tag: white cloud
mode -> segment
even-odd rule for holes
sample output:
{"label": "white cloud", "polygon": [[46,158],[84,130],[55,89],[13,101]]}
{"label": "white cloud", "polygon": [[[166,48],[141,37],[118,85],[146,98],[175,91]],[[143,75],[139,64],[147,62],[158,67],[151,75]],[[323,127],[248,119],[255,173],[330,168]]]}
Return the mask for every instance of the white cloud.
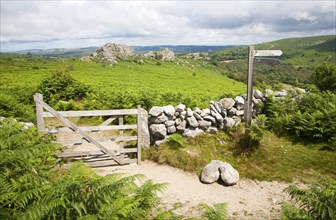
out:
{"label": "white cloud", "polygon": [[174,1],[43,1],[5,1],[1,0],[1,51],[12,50],[30,47],[39,48],[64,47],[80,47],[103,44],[104,42],[111,41],[136,45],[171,44],[220,44],[224,45],[231,44],[245,44],[268,41],[284,37],[326,34],[335,34],[335,1]]}
{"label": "white cloud", "polygon": [[292,13],[292,14],[287,17],[290,18],[291,18],[297,21],[305,21],[312,22],[316,21],[317,17],[312,15],[307,12],[297,11],[299,12]]}

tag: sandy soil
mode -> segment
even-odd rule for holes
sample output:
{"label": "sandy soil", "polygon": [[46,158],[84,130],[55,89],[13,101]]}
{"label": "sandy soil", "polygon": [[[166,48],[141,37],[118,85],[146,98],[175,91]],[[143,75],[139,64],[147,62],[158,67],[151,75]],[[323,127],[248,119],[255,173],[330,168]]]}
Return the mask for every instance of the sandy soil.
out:
{"label": "sandy soil", "polygon": [[177,209],[175,213],[189,216],[200,217],[202,210],[199,205],[203,202],[209,205],[220,203],[228,203],[228,211],[229,219],[280,219],[281,214],[280,210],[282,201],[289,201],[289,195],[282,191],[289,185],[285,183],[277,182],[254,181],[247,179],[240,180],[236,185],[229,187],[224,186],[219,183],[208,184],[204,184],[199,181],[199,177],[193,174],[165,165],[159,165],[150,161],[143,161],[142,165],[129,165],[96,169],[100,175],[106,175],[112,173],[128,173],[132,175],[139,173],[144,174],[147,178],[152,180],[157,183],[169,183],[168,187],[165,193],[161,195],[162,199],[162,203],[165,207],[170,208],[177,204],[182,204],[182,207]]}

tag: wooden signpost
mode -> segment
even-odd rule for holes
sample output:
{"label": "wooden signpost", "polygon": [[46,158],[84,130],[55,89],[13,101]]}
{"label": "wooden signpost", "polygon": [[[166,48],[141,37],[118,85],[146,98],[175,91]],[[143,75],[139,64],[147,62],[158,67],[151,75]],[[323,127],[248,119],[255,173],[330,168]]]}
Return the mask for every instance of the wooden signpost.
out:
{"label": "wooden signpost", "polygon": [[[280,50],[256,50],[255,51],[254,46],[249,46],[248,65],[248,74],[247,81],[248,79],[247,86],[247,95],[245,103],[244,111],[245,123],[246,128],[249,128],[251,124],[252,112],[252,105],[253,99],[252,101],[253,93],[253,65],[254,57],[260,57],[281,56],[283,52]],[[248,134],[248,129],[246,129],[246,134]]]}

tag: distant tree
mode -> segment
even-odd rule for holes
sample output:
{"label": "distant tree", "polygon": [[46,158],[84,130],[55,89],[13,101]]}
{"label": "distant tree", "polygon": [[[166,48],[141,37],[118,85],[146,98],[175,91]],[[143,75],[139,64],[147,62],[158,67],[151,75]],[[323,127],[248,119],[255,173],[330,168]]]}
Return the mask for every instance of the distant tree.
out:
{"label": "distant tree", "polygon": [[219,66],[218,65],[220,61],[220,55],[216,54],[215,54],[211,56],[211,64],[215,66]]}
{"label": "distant tree", "polygon": [[325,64],[322,64],[317,67],[312,75],[311,79],[313,83],[317,86],[318,89],[322,91],[326,91],[328,90],[334,92],[336,92],[336,66],[332,64],[327,63],[323,63]]}

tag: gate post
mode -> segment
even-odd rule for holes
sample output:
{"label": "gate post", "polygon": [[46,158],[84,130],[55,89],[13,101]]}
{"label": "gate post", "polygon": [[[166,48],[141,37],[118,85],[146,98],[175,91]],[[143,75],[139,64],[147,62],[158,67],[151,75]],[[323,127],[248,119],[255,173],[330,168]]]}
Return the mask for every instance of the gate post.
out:
{"label": "gate post", "polygon": [[141,111],[142,113],[141,107],[139,104],[137,107],[137,164],[140,165],[141,163],[141,144],[142,142],[141,135],[142,137],[141,132]]}
{"label": "gate post", "polygon": [[43,101],[43,95],[40,93],[36,93],[34,96],[34,98],[36,106],[36,110],[37,126],[39,131],[43,132],[45,131],[44,120],[43,113],[44,109],[43,111],[43,107],[39,102],[39,100]]}

